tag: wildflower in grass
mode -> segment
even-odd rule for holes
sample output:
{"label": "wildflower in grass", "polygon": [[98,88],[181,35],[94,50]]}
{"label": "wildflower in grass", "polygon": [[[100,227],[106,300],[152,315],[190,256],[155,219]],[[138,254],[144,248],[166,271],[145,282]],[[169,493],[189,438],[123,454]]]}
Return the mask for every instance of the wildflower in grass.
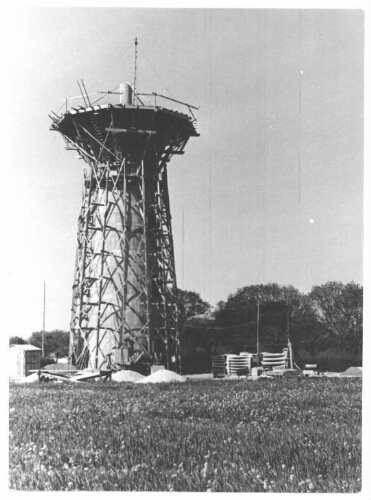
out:
{"label": "wildflower in grass", "polygon": [[207,475],[208,470],[208,466],[206,462],[205,462],[204,466],[201,472],[202,477],[205,478]]}

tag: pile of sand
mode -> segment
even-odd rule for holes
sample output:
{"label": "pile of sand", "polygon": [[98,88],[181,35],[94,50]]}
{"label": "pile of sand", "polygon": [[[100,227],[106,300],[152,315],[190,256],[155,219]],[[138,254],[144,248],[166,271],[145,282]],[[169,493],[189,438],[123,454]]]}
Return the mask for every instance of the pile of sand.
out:
{"label": "pile of sand", "polygon": [[351,367],[349,368],[341,374],[343,375],[350,376],[355,376],[362,377],[363,371],[362,367]]}
{"label": "pile of sand", "polygon": [[160,370],[156,372],[147,377],[143,378],[144,379],[138,382],[140,383],[162,383],[181,382],[185,382],[186,378],[172,371],[168,370]]}
{"label": "pile of sand", "polygon": [[29,375],[30,376],[18,378],[13,380],[13,382],[18,383],[29,383],[38,382],[38,376],[37,372],[35,372]]}
{"label": "pile of sand", "polygon": [[120,371],[112,374],[112,381],[119,382],[130,382],[135,383],[139,382],[146,377],[134,371],[128,370],[122,370]]}

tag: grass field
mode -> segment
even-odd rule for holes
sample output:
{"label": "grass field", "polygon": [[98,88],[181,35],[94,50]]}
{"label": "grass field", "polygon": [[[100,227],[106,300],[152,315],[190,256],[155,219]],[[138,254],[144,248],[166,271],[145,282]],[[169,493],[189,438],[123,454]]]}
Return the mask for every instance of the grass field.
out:
{"label": "grass field", "polygon": [[361,379],[307,379],[300,382],[293,380],[226,381],[222,380],[188,381],[183,384],[140,385],[107,383],[10,385],[10,488],[21,490],[120,490],[143,491],[324,492],[356,492],[361,490]]}

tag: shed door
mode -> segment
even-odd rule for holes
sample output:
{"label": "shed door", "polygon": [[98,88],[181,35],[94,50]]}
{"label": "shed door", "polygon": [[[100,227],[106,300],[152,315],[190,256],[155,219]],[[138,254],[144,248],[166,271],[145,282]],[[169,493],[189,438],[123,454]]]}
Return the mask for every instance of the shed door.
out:
{"label": "shed door", "polygon": [[40,367],[40,356],[39,351],[29,351],[27,352],[26,353],[26,363],[25,376],[27,376],[31,373],[34,373],[29,371],[34,370],[38,370]]}

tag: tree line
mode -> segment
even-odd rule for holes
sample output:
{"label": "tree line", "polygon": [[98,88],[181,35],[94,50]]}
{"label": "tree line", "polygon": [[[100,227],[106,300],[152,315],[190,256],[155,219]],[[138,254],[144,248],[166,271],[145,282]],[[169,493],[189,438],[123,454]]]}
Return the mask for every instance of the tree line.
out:
{"label": "tree line", "polygon": [[205,372],[211,370],[211,357],[219,354],[247,352],[255,353],[257,348],[258,303],[259,305],[259,331],[260,351],[279,352],[291,342],[293,346],[295,362],[302,367],[307,363],[317,363],[319,369],[333,371],[342,371],[350,366],[362,366],[363,287],[353,282],[345,284],[337,281],[330,281],[322,285],[313,287],[310,293],[304,295],[292,286],[280,286],[275,283],[242,287],[228,297],[226,301],[220,301],[214,311],[197,293],[180,291],[181,303],[186,304],[181,311],[180,323],[183,370],[187,373]]}
{"label": "tree line", "polygon": [[[275,283],[247,286],[240,288],[234,293],[229,295],[226,301],[220,301],[214,309],[195,292],[178,289],[180,345],[181,349],[183,373],[199,373],[211,371],[212,356],[225,353],[256,352],[258,312],[259,307],[259,331],[260,351],[279,352],[291,342],[293,346],[295,362],[302,367],[307,363],[316,363],[320,369],[332,371],[342,371],[350,366],[362,366],[363,301],[363,287],[353,282],[345,284],[337,281],[330,281],[322,285],[313,287],[310,293],[304,295],[292,286],[280,286]],[[51,358],[68,356],[69,340],[69,332],[61,330],[46,331],[44,337],[45,365]],[[41,348],[42,332],[38,330],[25,340],[20,337],[10,337],[10,343],[28,343]]]}
{"label": "tree line", "polygon": [[[44,356],[41,361],[41,365],[44,366],[52,363],[58,359],[61,358],[67,357],[69,353],[69,332],[64,330],[55,329],[55,330],[44,332]],[[10,345],[15,344],[30,344],[41,349],[42,347],[42,341],[43,331],[36,331],[31,334],[29,338],[25,339],[19,336],[10,337],[9,342]]]}

